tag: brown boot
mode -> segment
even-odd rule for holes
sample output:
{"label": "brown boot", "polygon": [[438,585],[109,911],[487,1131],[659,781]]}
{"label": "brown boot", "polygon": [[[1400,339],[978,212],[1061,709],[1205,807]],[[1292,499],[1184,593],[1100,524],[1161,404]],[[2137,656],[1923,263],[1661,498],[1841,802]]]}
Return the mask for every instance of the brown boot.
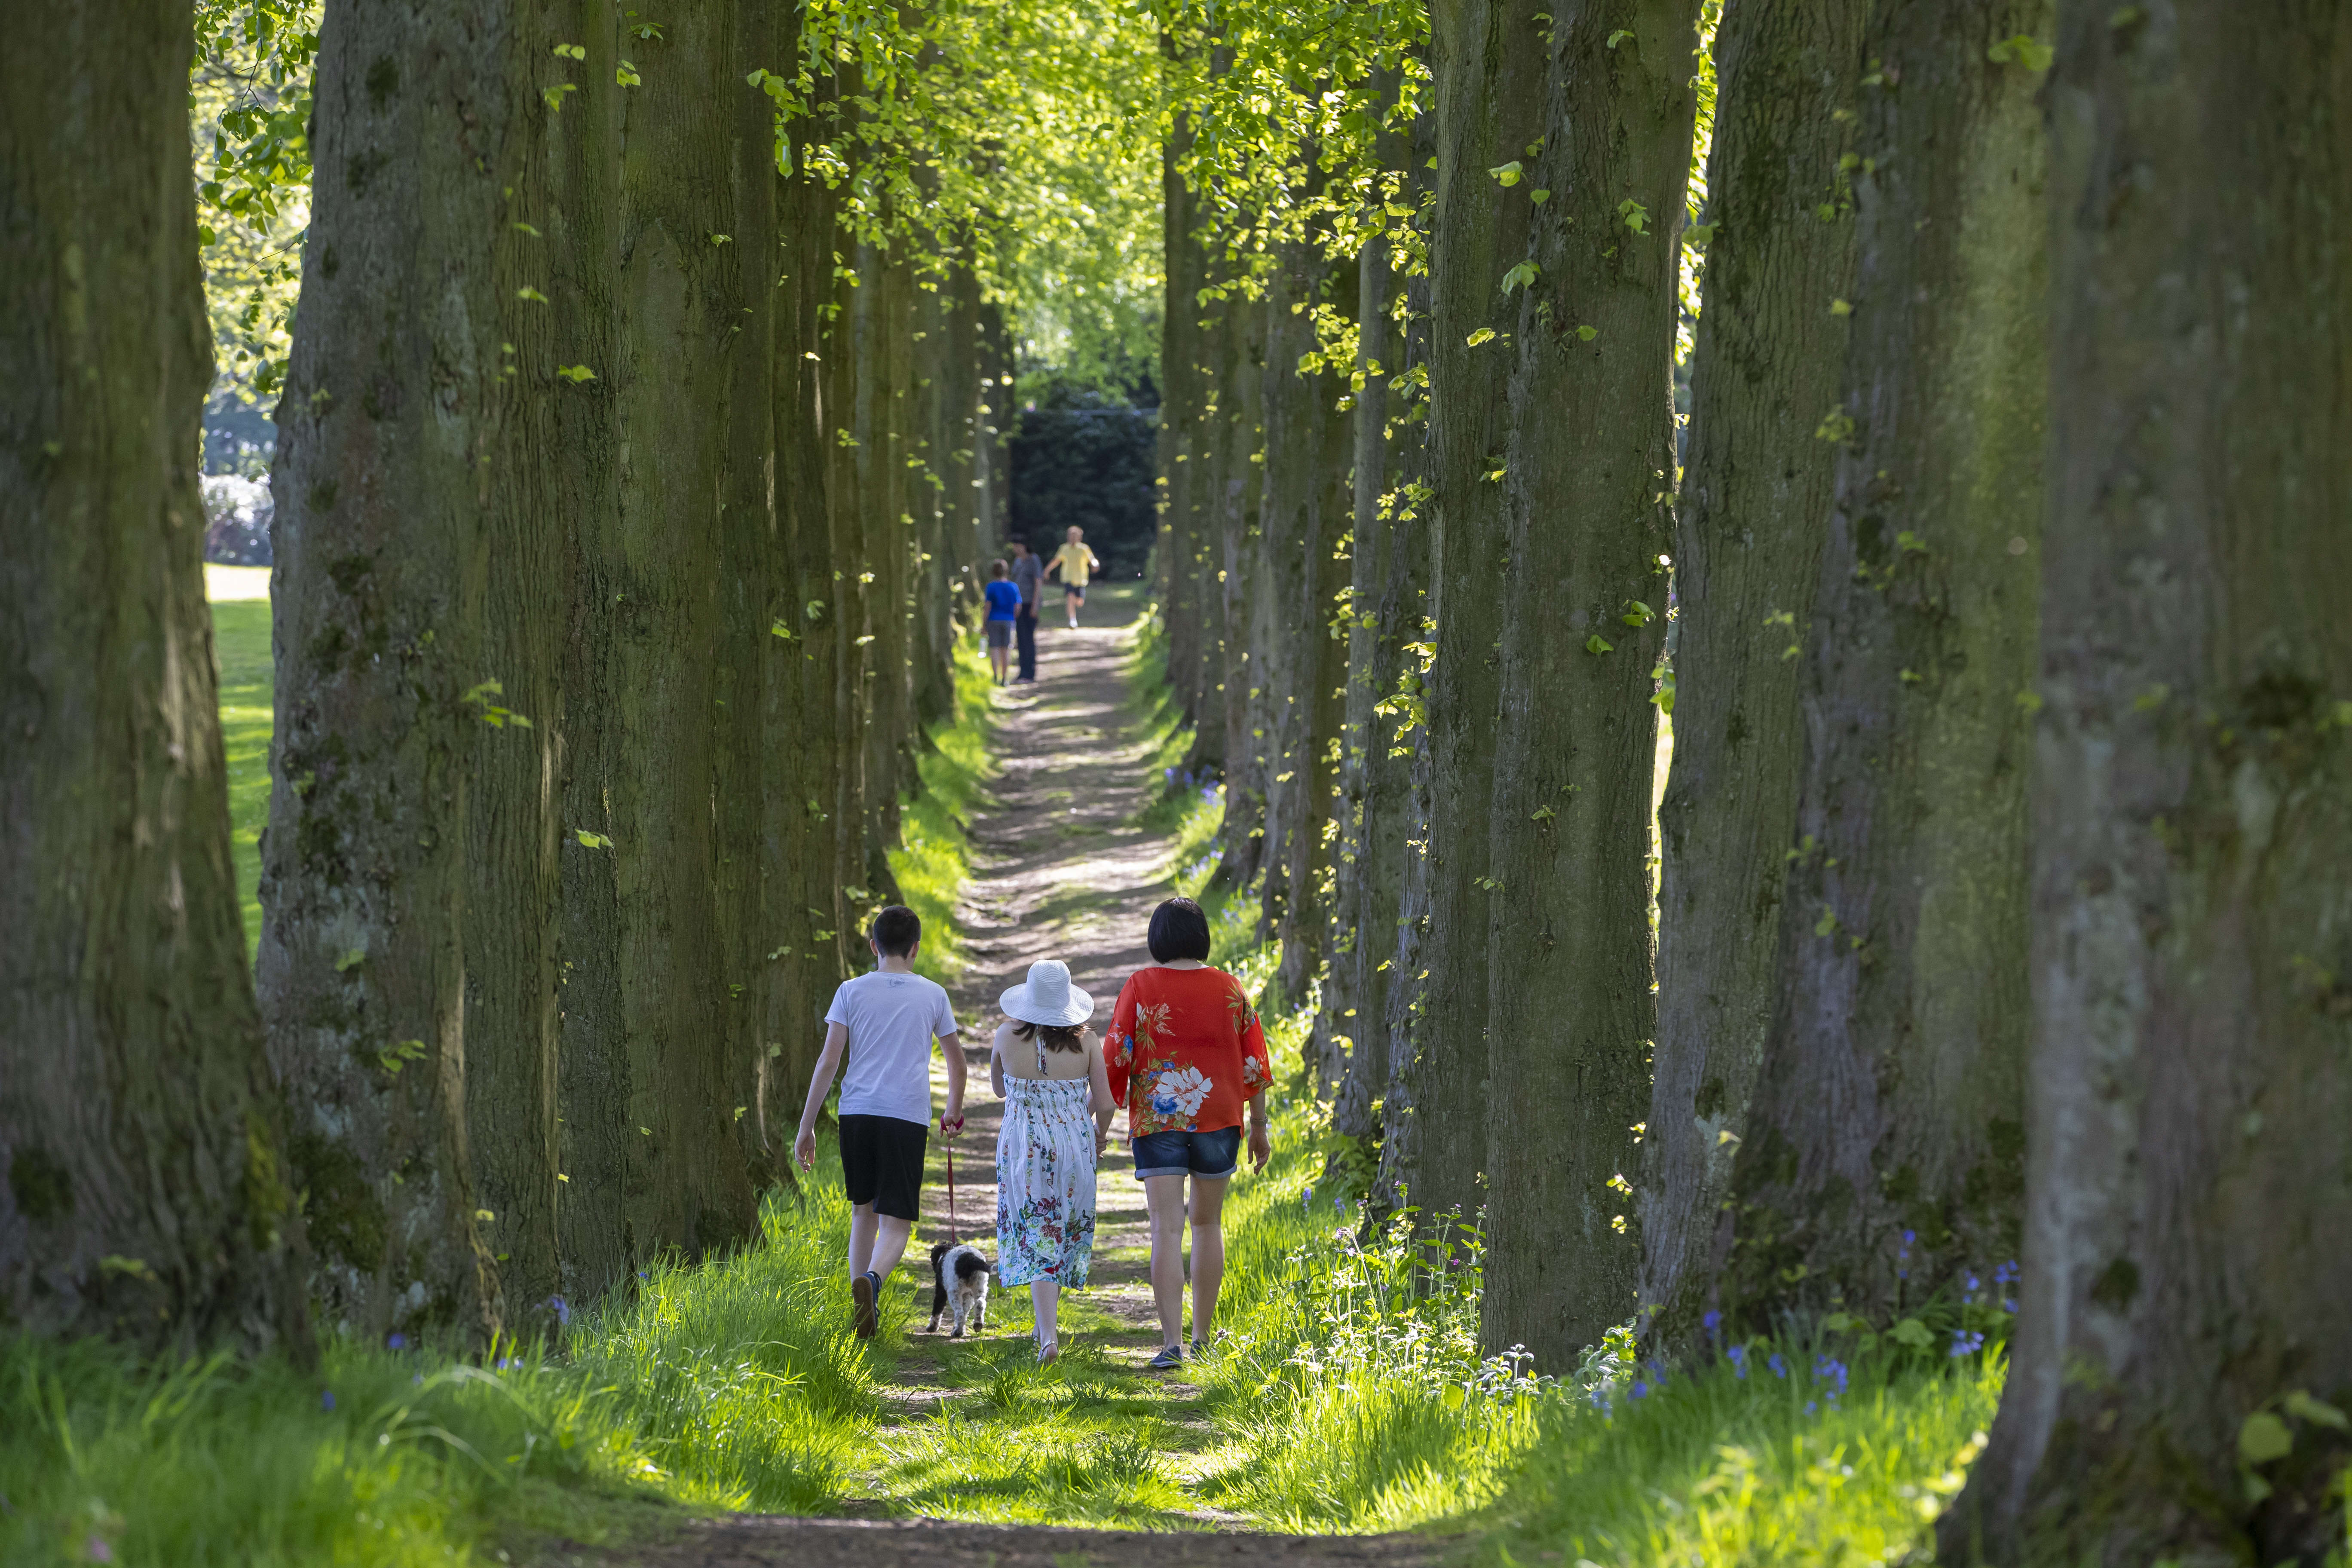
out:
{"label": "brown boot", "polygon": [[852,1283],[852,1328],[856,1339],[872,1339],[878,1325],[877,1298],[878,1279],[873,1273],[869,1272],[854,1277]]}

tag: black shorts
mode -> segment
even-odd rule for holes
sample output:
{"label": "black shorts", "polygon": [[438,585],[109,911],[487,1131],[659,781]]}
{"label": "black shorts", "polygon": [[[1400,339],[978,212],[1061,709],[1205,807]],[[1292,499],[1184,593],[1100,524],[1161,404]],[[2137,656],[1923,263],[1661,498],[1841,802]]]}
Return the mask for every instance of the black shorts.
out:
{"label": "black shorts", "polygon": [[1223,1179],[1236,1173],[1243,1129],[1236,1126],[1206,1131],[1164,1131],[1130,1140],[1137,1180],[1147,1180],[1155,1176],[1189,1174],[1210,1179]]}
{"label": "black shorts", "polygon": [[1084,601],[1086,590],[1084,585],[1064,584],[1064,590],[1066,595]]}
{"label": "black shorts", "polygon": [[929,1125],[879,1115],[848,1114],[839,1117],[839,1138],[847,1198],[854,1205],[871,1205],[877,1214],[911,1221],[919,1220]]}
{"label": "black shorts", "polygon": [[985,623],[986,646],[991,648],[1008,648],[1012,643],[1014,622],[991,619]]}

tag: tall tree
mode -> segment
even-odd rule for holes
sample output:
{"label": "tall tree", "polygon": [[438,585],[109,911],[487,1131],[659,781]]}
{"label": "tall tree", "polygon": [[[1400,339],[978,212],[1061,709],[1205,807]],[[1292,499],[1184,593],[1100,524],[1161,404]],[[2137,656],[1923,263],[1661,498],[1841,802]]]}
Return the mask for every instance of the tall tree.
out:
{"label": "tall tree", "polygon": [[9,543],[0,566],[0,1316],[37,1329],[110,1333],[152,1345],[233,1337],[310,1352],[299,1243],[276,1086],[270,1080],[236,906],[211,626],[204,593],[197,419],[214,370],[204,311],[184,104],[194,32],[185,0],[54,10],[15,30],[0,71],[1,297],[0,488]]}
{"label": "tall tree", "polygon": [[466,1119],[466,927],[473,763],[492,700],[482,629],[493,519],[485,473],[502,455],[515,400],[562,393],[551,364],[509,369],[516,291],[507,196],[531,132],[541,84],[512,8],[442,2],[392,14],[342,2],[327,7],[317,63],[312,212],[275,471],[276,763],[265,858],[259,978],[274,1065],[294,1099],[291,1146],[319,1266],[317,1289],[330,1316],[372,1335],[425,1322],[487,1337],[502,1321],[496,1270],[478,1231]]}
{"label": "tall tree", "polygon": [[1256,603],[1264,564],[1259,524],[1265,490],[1262,479],[1262,416],[1269,323],[1250,280],[1229,274],[1221,279],[1214,427],[1217,433],[1207,483],[1213,512],[1213,549],[1222,592],[1224,805],[1216,885],[1233,890],[1248,889],[1263,864],[1266,745],[1262,657],[1254,658]]}
{"label": "tall tree", "polygon": [[1426,685],[1430,787],[1422,853],[1428,858],[1428,903],[1416,926],[1423,987],[1402,1104],[1423,1131],[1398,1141],[1390,1176],[1427,1215],[1474,1215],[1483,1202],[1487,1053],[1491,808],[1500,692],[1501,581],[1507,564],[1509,510],[1495,474],[1515,442],[1510,340],[1501,335],[1514,298],[1500,292],[1505,275],[1527,257],[1536,208],[1524,184],[1506,188],[1489,170],[1527,162],[1545,137],[1549,20],[1533,0],[1442,0],[1432,8],[1430,62],[1434,85],[1435,205],[1431,223],[1430,476],[1437,541],[1431,574],[1434,653]]}
{"label": "tall tree", "polygon": [[1658,1029],[1636,1202],[1643,1252],[1642,1300],[1659,1313],[1648,1327],[1674,1338],[1697,1326],[1712,1280],[1707,1257],[1777,994],[1780,917],[1801,761],[1795,626],[1809,626],[1838,448],[1816,432],[1843,389],[1848,319],[1830,313],[1827,300],[1853,297],[1853,219],[1838,209],[1835,187],[1859,92],[1868,0],[1824,0],[1816,4],[1741,4],[1727,7],[1715,44],[1717,94],[1707,167],[1705,304],[1697,323],[1688,452],[1673,552],[1677,613],[1672,773],[1659,813]]}
{"label": "tall tree", "polygon": [[1320,969],[1327,946],[1333,819],[1347,646],[1333,626],[1347,563],[1335,557],[1350,524],[1351,423],[1339,409],[1348,379],[1322,363],[1314,321],[1318,309],[1355,309],[1354,263],[1334,266],[1303,238],[1282,246],[1267,290],[1261,540],[1263,595],[1256,605],[1252,684],[1263,692],[1265,765],[1265,865],[1260,930],[1282,943],[1277,980],[1284,995],[1301,1000]]}
{"label": "tall tree", "polygon": [[1971,1267],[1985,1269],[2014,1258],[2021,1215],[2028,931],[2022,815],[2028,725],[2018,698],[2031,681],[2036,624],[2032,575],[2046,402],[2044,143],[2036,98],[2050,11],[2045,0],[1986,0],[1958,6],[1882,0],[1864,47],[1881,64],[1863,100],[1855,150],[1856,294],[1818,308],[1853,312],[1846,394],[1822,431],[1843,447],[1800,690],[1807,748],[1778,949],[1781,987],[1733,1179],[1720,1284],[1727,1310],[1752,1322],[1787,1306],[1842,1304],[1869,1316],[1891,1312]]}
{"label": "tall tree", "polygon": [[1690,75],[1698,0],[1615,0],[1549,18],[1542,123],[1522,147],[1503,146],[1493,163],[1522,166],[1517,185],[1498,185],[1499,201],[1534,211],[1523,253],[1496,252],[1477,282],[1501,295],[1493,309],[1509,338],[1513,430],[1483,485],[1497,493],[1507,519],[1496,592],[1502,612],[1484,931],[1488,942],[1486,1172],[1508,1200],[1491,1208],[1482,1331],[1490,1345],[1526,1344],[1544,1365],[1563,1366],[1633,1308],[1640,1252],[1612,1190],[1635,1164],[1634,1126],[1646,1113],[1654,1024],[1649,853],[1657,735],[1651,675],[1663,648],[1664,570],[1675,459],[1672,381],[1682,225],[1696,107]]}
{"label": "tall tree", "polygon": [[2344,1068],[2352,975],[2352,568],[2339,546],[2352,517],[2342,413],[2352,352],[2352,32],[2339,9],[2286,3],[2139,10],[2063,0],[2051,102],[2051,442],[2032,795],[2034,1056],[2025,1276],[2011,1371],[1990,1446],[1941,1531],[1945,1561],[2317,1563],[2341,1552],[2352,1352],[2343,1304],[2352,1294],[2352,1186],[2344,1165],[2352,1084]]}

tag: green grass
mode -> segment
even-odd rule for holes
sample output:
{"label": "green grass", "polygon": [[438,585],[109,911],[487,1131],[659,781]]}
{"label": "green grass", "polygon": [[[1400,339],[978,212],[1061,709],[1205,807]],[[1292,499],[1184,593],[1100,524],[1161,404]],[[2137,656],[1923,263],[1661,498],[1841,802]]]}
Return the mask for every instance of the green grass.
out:
{"label": "green grass", "polygon": [[[831,1150],[798,1198],[772,1196],[755,1245],[695,1267],[656,1266],[605,1304],[576,1310],[561,1346],[503,1347],[479,1362],[436,1350],[330,1343],[315,1373],[275,1357],[147,1363],[101,1343],[0,1339],[0,1559],[11,1563],[409,1564],[492,1562],[551,1535],[622,1542],[702,1510],[886,1511],[1038,1522],[1186,1528],[1233,1518],[1280,1530],[1468,1530],[1479,1563],[1865,1564],[1922,1551],[1932,1518],[1956,1491],[1998,1397],[1999,1360],[1855,1336],[1745,1347],[1746,1375],[1727,1358],[1682,1369],[1634,1364],[1625,1339],[1547,1376],[1478,1352],[1475,1237],[1449,1237],[1462,1266],[1437,1270],[1405,1226],[1368,1233],[1346,1178],[1324,1175],[1329,1131],[1299,1068],[1309,1007],[1267,1002],[1277,1072],[1275,1161],[1232,1190],[1219,1349],[1182,1395],[1105,1357],[1089,1333],[1110,1324],[1085,1294],[1065,1299],[1066,1357],[1041,1371],[1022,1337],[923,1344],[945,1398],[940,1413],[887,1424],[879,1389],[905,1361],[919,1284],[910,1271],[893,1280],[875,1342],[849,1338],[841,1264],[848,1216]],[[893,871],[929,927],[931,963],[956,963],[950,911],[965,862],[964,826],[984,787],[987,674],[976,648],[959,649],[957,712],[934,731]],[[251,934],[269,722],[267,603],[215,605],[240,879]],[[1180,887],[1199,891],[1222,803],[1189,784],[1153,805],[1177,840]],[[1255,900],[1235,895],[1213,910],[1217,960],[1262,989],[1278,955],[1254,942]],[[1183,738],[1140,656],[1135,669],[1160,767],[1180,765]],[[1001,1292],[992,1333],[1015,1336],[1028,1322],[1025,1292]],[[1129,588],[1087,607],[1097,623],[1144,595]]]}
{"label": "green grass", "polygon": [[929,743],[918,760],[919,790],[900,803],[900,846],[885,853],[907,906],[922,920],[925,936],[917,954],[916,970],[943,984],[953,984],[967,962],[952,919],[958,898],[971,868],[967,825],[983,799],[984,783],[993,771],[987,749],[987,726],[994,679],[976,635],[961,636],[953,647],[953,710],[927,731]]}
{"label": "green grass", "polygon": [[263,599],[216,602],[211,605],[220,679],[220,711],[229,785],[235,871],[249,962],[257,952],[262,920],[258,894],[261,832],[267,819],[269,795],[268,755],[273,725],[274,676],[270,643],[270,602]]}

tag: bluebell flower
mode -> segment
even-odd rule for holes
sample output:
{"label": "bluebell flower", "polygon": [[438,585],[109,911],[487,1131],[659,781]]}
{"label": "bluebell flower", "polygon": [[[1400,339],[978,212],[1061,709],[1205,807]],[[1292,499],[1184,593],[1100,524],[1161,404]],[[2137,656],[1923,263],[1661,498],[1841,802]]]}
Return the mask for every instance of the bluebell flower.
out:
{"label": "bluebell flower", "polygon": [[1954,1330],[1949,1355],[1957,1359],[1976,1353],[1982,1349],[1986,1336],[1980,1331]]}
{"label": "bluebell flower", "polygon": [[1903,1234],[1904,1244],[1906,1247],[1916,1243],[1916,1230],[1906,1229]]}
{"label": "bluebell flower", "polygon": [[1638,1400],[1645,1397],[1649,1391],[1648,1385],[1644,1382],[1637,1380],[1632,1386],[1630,1394],[1633,1399]]}
{"label": "bluebell flower", "polygon": [[333,1412],[336,1408],[336,1400],[331,1389],[323,1392],[321,1397],[322,1409],[328,1412]]}
{"label": "bluebell flower", "polygon": [[1311,1209],[1315,1194],[1313,1186],[1309,1185],[1305,1190],[1302,1196],[1302,1209]]}
{"label": "bluebell flower", "polygon": [[1804,1407],[1804,1413],[1810,1415],[1817,1413],[1817,1403],[1812,1401],[1808,1401]]}
{"label": "bluebell flower", "polygon": [[397,1332],[388,1335],[387,1344],[388,1348],[394,1351],[399,1351],[404,1349],[406,1345],[405,1335]]}
{"label": "bluebell flower", "polygon": [[571,1312],[565,1299],[559,1294],[551,1298],[548,1304],[558,1319],[559,1326],[568,1327]]}
{"label": "bluebell flower", "polygon": [[1769,1356],[1768,1364],[1778,1377],[1785,1379],[1787,1375],[1787,1366],[1783,1357],[1776,1352]]}
{"label": "bluebell flower", "polygon": [[1833,1397],[1846,1389],[1849,1378],[1849,1371],[1845,1363],[1836,1358],[1824,1354],[1817,1358],[1814,1373],[1816,1379],[1835,1383]]}
{"label": "bluebell flower", "polygon": [[1712,1310],[1704,1314],[1702,1321],[1704,1330],[1711,1339],[1718,1332],[1721,1321],[1721,1311]]}
{"label": "bluebell flower", "polygon": [[1727,1356],[1734,1366],[1736,1377],[1743,1380],[1748,1376],[1747,1357],[1747,1347],[1743,1345],[1733,1345],[1727,1352]]}
{"label": "bluebell flower", "polygon": [[1667,1371],[1659,1361],[1654,1358],[1648,1363],[1652,1373],[1654,1385],[1658,1387],[1664,1387],[1668,1380]]}

